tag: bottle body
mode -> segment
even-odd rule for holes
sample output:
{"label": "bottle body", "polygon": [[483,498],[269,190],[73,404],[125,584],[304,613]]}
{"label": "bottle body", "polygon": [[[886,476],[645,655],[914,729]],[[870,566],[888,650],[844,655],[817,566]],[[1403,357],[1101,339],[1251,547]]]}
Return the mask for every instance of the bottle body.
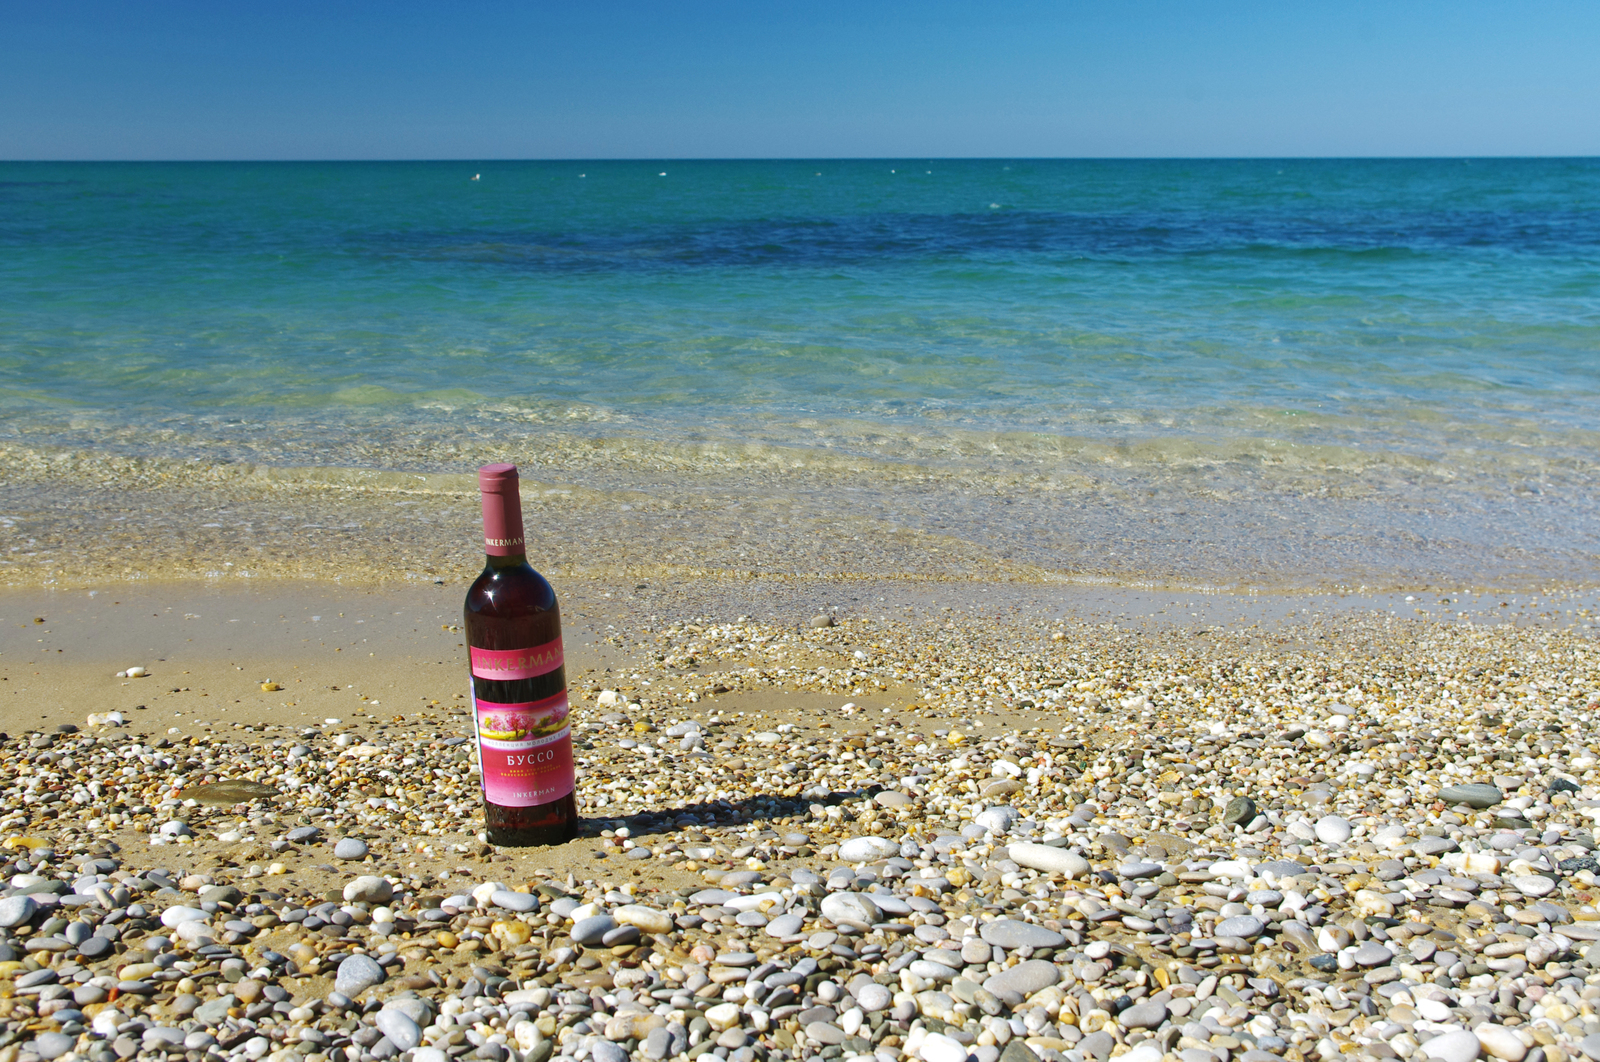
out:
{"label": "bottle body", "polygon": [[560,844],[574,837],[577,827],[574,774],[559,612],[553,588],[525,559],[515,467],[491,464],[479,472],[484,497],[486,566],[467,592],[464,608],[464,626],[469,655],[473,714],[484,795],[488,841],[501,846]]}

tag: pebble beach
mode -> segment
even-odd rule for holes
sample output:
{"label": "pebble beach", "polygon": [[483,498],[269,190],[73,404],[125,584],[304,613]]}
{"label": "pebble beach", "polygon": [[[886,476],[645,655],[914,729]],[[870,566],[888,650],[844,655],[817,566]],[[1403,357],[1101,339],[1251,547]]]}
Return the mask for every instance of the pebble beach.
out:
{"label": "pebble beach", "polygon": [[[72,699],[90,709],[15,728],[3,740],[5,888],[0,908],[0,1061],[141,1059],[402,1062],[805,1058],[934,1062],[1214,1062],[1373,1058],[1557,1062],[1600,1057],[1600,932],[1593,830],[1600,798],[1593,720],[1600,692],[1591,627],[1556,608],[1541,622],[1466,622],[1356,610],[1259,624],[1141,624],[1020,614],[844,610],[776,617],[673,615],[570,624],[579,782],[582,835],[558,849],[497,850],[482,841],[478,783],[450,625],[438,625],[439,670],[422,672],[407,704],[366,691],[341,716],[166,716],[167,705],[193,702],[204,676],[147,659],[143,676],[98,671],[106,693]],[[338,687],[339,670],[322,658],[296,673]],[[272,701],[280,684],[240,671],[237,682]],[[7,681],[25,677],[8,645]]]}

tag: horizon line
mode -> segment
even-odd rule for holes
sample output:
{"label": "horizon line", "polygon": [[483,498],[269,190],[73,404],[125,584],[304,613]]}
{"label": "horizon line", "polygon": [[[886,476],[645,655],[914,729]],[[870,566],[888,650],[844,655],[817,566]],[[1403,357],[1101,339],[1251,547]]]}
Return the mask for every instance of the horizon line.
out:
{"label": "horizon line", "polygon": [[1382,162],[1473,161],[1600,161],[1600,154],[1503,155],[1493,154],[1394,155],[1130,155],[1085,156],[1062,155],[953,155],[679,156],[448,157],[393,157],[347,158],[325,157],[249,158],[0,158],[0,164],[50,165],[95,164],[349,164],[560,163],[585,164],[611,163],[798,162],[991,161],[1032,162],[1301,162],[1346,161]]}

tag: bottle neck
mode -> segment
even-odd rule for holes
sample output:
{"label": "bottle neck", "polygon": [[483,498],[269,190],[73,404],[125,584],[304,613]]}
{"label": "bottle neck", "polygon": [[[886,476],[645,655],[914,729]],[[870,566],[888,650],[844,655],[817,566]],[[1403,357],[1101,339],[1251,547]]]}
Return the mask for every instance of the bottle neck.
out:
{"label": "bottle neck", "polygon": [[498,490],[483,490],[482,501],[485,552],[492,567],[507,567],[526,562],[523,521],[517,482],[513,479],[500,485]]}

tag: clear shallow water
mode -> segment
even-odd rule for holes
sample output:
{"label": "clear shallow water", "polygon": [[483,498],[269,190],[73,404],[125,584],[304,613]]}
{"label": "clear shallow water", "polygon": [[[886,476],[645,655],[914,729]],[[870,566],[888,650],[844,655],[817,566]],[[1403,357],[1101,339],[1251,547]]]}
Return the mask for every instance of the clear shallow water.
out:
{"label": "clear shallow water", "polygon": [[[0,165],[0,467],[21,493],[5,501],[15,535],[50,533],[21,490],[67,451],[100,483],[137,458],[165,490],[213,491],[245,465],[305,470],[316,483],[375,484],[367,470],[456,474],[490,455],[520,459],[588,516],[699,503],[700,516],[740,508],[712,537],[747,538],[763,569],[785,570],[786,541],[912,535],[903,546],[853,557],[849,570],[915,571],[910,556],[935,536],[966,558],[940,573],[968,574],[992,562],[1050,575],[1224,583],[1589,581],[1596,574],[1600,364],[1600,160],[1209,162],[907,161],[793,162]],[[691,531],[640,525],[634,532],[694,553]]]}

